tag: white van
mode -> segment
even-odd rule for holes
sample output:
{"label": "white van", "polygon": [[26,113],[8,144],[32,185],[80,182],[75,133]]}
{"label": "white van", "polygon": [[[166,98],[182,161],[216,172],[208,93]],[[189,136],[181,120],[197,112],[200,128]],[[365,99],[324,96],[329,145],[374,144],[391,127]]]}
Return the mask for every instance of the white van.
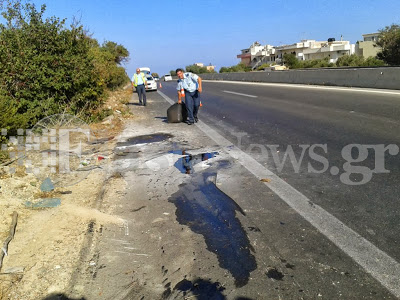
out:
{"label": "white van", "polygon": [[138,68],[141,70],[139,71],[145,74],[150,74],[150,68],[146,67],[145,67]]}
{"label": "white van", "polygon": [[165,76],[164,74],[164,81],[172,81],[173,80],[171,75],[170,74],[166,74]]}

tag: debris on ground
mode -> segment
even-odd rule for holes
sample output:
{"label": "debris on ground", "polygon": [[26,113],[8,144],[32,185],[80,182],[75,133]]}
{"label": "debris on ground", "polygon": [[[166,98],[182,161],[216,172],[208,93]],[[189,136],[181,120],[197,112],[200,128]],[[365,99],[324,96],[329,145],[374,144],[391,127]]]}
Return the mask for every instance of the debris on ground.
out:
{"label": "debris on ground", "polygon": [[3,244],[0,254],[0,272],[1,270],[4,257],[8,255],[8,246],[11,241],[14,237],[15,233],[15,229],[17,224],[18,217],[18,213],[15,211],[14,211],[12,216],[12,220],[9,232],[9,235]]}
{"label": "debris on ground", "polygon": [[34,209],[47,208],[53,208],[61,205],[61,199],[59,198],[45,198],[36,203],[33,203],[29,201],[25,202],[25,206],[28,208]]}
{"label": "debris on ground", "polygon": [[259,181],[264,182],[268,183],[271,182],[271,179],[265,178],[264,178]]}
{"label": "debris on ground", "polygon": [[47,177],[43,182],[40,187],[40,190],[43,192],[49,192],[53,191],[55,187],[54,186],[50,178]]}

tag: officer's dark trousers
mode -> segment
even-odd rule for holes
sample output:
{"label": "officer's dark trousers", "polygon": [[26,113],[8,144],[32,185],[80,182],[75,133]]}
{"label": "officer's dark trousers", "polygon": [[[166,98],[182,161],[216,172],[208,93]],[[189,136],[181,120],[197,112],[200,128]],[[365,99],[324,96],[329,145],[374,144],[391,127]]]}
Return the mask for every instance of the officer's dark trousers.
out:
{"label": "officer's dark trousers", "polygon": [[194,119],[197,118],[198,111],[200,106],[200,94],[197,90],[194,92],[190,92],[186,90],[185,91],[185,103],[187,111],[188,117],[188,122],[194,123]]}
{"label": "officer's dark trousers", "polygon": [[142,96],[143,98],[143,105],[147,106],[146,105],[146,92],[145,87],[142,83],[142,85],[138,85],[136,88],[136,90],[138,94],[139,99],[139,103],[142,104]]}

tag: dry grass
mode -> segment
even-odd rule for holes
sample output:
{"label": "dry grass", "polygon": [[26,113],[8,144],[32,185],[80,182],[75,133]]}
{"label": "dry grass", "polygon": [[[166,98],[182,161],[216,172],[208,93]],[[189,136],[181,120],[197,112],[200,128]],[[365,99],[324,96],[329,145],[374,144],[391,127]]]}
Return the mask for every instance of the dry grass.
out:
{"label": "dry grass", "polygon": [[17,283],[22,280],[22,275],[16,274],[1,274],[0,277],[0,300],[4,300],[9,299],[8,295],[10,290],[11,290],[12,285],[13,285]]}

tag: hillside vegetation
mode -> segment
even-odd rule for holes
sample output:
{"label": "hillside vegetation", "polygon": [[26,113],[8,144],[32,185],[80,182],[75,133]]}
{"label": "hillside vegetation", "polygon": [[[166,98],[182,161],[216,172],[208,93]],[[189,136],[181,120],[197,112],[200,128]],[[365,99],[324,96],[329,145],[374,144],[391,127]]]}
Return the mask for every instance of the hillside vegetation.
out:
{"label": "hillside vegetation", "polygon": [[0,5],[4,21],[0,26],[0,127],[5,128],[12,134],[18,128],[30,128],[38,121],[46,116],[58,113],[71,113],[89,121],[92,114],[105,100],[106,92],[117,88],[129,81],[124,69],[120,64],[128,59],[129,53],[123,46],[114,42],[106,41],[101,45],[84,30],[83,25],[73,21],[73,25],[66,26],[66,20],[55,17],[44,18],[46,6],[42,5],[39,10],[32,4],[19,1],[2,1]]}

